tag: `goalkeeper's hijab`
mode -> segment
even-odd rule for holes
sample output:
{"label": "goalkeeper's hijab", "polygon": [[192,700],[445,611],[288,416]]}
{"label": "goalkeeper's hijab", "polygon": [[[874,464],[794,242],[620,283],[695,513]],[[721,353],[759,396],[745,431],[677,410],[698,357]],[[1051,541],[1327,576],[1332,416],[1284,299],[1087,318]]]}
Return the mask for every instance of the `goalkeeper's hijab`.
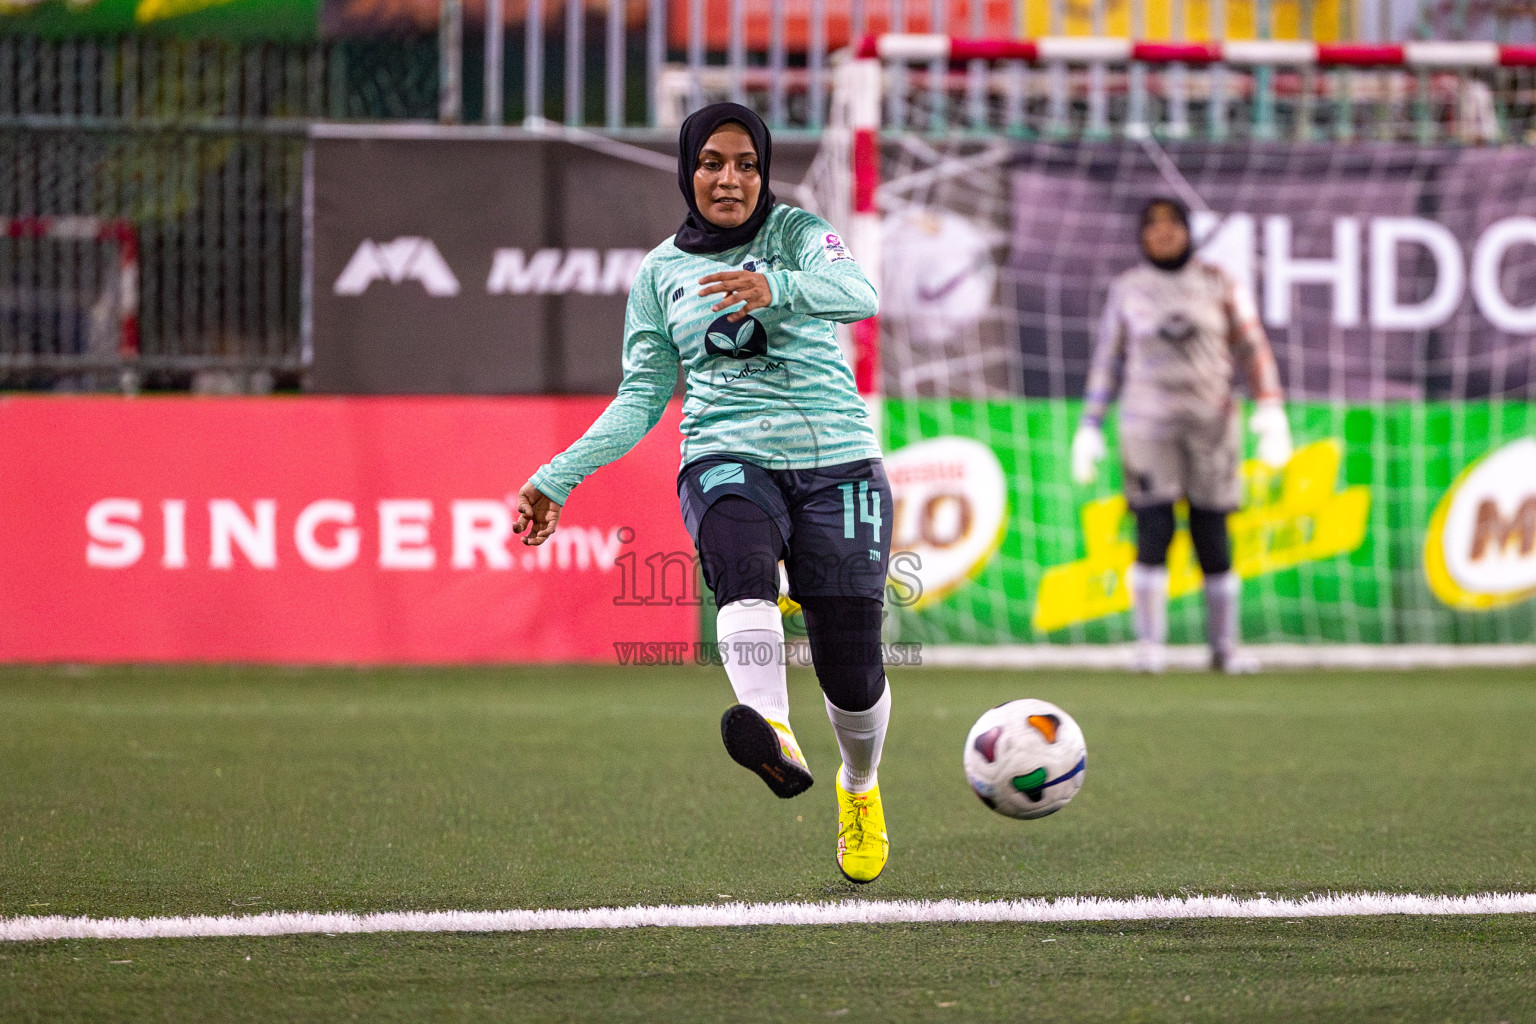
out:
{"label": "goalkeeper's hijab", "polygon": [[[769,187],[771,152],[771,137],[767,126],[753,110],[740,104],[724,102],[705,106],[686,118],[680,129],[678,167],[678,182],[689,211],[674,239],[676,247],[687,253],[717,253],[749,243],[763,226],[776,199]],[[700,152],[710,137],[723,126],[732,123],[741,126],[752,139],[757,155],[761,184],[756,206],[749,217],[741,224],[732,228],[722,228],[706,220],[697,207],[694,190],[694,179]]]}
{"label": "goalkeeper's hijab", "polygon": [[1186,232],[1186,246],[1182,253],[1172,258],[1160,260],[1153,258],[1143,250],[1143,255],[1158,269],[1170,272],[1174,272],[1183,268],[1192,258],[1195,249],[1188,209],[1181,201],[1164,196],[1151,199],[1142,208],[1139,219],[1138,238],[1140,239],[1151,222],[1154,211],[1160,208],[1168,210],[1182,225]]}

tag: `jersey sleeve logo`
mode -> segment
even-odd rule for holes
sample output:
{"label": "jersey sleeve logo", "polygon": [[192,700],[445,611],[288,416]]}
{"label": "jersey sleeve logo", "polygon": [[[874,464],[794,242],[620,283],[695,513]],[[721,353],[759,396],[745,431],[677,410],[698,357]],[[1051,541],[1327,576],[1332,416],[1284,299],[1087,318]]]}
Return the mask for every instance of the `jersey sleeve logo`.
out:
{"label": "jersey sleeve logo", "polygon": [[853,260],[840,237],[834,233],[827,233],[824,237],[824,253],[828,262],[833,263],[844,260]]}
{"label": "jersey sleeve logo", "polygon": [[747,359],[766,354],[768,347],[767,331],[762,324],[750,315],[735,323],[731,322],[728,314],[719,317],[708,326],[705,339],[705,349],[708,354],[738,359]]}

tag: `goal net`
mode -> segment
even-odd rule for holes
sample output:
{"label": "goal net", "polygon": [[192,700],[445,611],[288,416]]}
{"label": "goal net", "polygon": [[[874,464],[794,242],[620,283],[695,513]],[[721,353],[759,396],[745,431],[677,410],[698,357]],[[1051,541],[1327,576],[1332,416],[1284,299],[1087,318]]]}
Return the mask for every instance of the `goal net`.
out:
{"label": "goal net", "polygon": [[[1067,456],[1079,414],[1096,325],[1111,278],[1138,262],[1137,212],[1150,196],[1175,195],[1192,207],[1201,256],[1222,265],[1253,293],[1281,369],[1297,454],[1280,473],[1246,461],[1244,506],[1232,519],[1235,567],[1244,580],[1242,637],[1255,645],[1528,645],[1536,632],[1536,223],[1527,213],[1536,185],[1536,152],[1525,148],[1400,142],[1172,141],[1164,123],[1117,123],[1104,138],[1052,137],[1005,95],[1013,69],[989,63],[980,123],[965,116],[976,69],[946,66],[939,93],[887,61],[881,74],[841,72],[832,125],[808,197],[846,230],[860,259],[878,267],[883,301],[877,337],[886,462],[896,493],[891,636],[932,645],[1102,645],[1131,639],[1126,571],[1134,555],[1133,522],[1121,497],[1113,414],[1106,430],[1112,449],[1095,486],[1074,486]],[[1200,575],[1183,525],[1170,553],[1172,642],[1203,641]],[[944,109],[939,132],[911,110]],[[877,161],[855,157],[878,131]],[[848,93],[877,82],[877,99]]]}

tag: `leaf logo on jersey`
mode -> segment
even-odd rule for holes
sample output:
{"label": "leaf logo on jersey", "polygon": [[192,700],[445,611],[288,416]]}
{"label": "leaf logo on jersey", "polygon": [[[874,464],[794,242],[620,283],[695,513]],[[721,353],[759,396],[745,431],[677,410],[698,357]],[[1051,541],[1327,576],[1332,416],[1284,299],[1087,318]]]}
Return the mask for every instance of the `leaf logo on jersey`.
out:
{"label": "leaf logo on jersey", "polygon": [[1181,313],[1173,313],[1162,322],[1158,329],[1159,336],[1164,340],[1172,344],[1179,345],[1185,345],[1194,338],[1197,332],[1197,326],[1188,318]]}
{"label": "leaf logo on jersey", "polygon": [[767,332],[763,325],[750,315],[736,323],[729,322],[729,315],[723,315],[711,323],[706,333],[705,347],[708,354],[740,359],[746,359],[766,354],[768,346]]}

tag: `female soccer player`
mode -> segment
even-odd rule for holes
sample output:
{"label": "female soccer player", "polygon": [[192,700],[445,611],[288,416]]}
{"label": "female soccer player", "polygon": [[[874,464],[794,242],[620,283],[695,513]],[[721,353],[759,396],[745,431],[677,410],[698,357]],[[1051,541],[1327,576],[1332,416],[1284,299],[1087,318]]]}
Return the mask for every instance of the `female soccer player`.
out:
{"label": "female soccer player", "polygon": [[[772,140],[760,117],[744,106],[721,102],[696,111],[680,127],[679,184],[689,211],[678,232],[647,254],[629,295],[619,394],[580,440],[539,469],[521,491],[516,530],[535,546],[554,533],[562,505],[582,478],[627,453],[659,419],[672,393],[680,364],[685,374],[682,467],[677,480],[681,510],[718,606],[717,632],[737,701],[722,717],[722,736],[730,757],[758,774],[778,797],[795,797],[813,782],[789,724],[777,564],[785,560],[791,595],[802,605],[814,664],[843,760],[835,785],[840,814],[836,862],[849,880],[865,884],[880,875],[890,850],[876,775],[892,702],[881,659],[881,619],[891,532],[891,496],[876,438],[834,334],[833,322],[856,322],[877,313],[876,292],[826,221],[778,202],[768,187]],[[774,650],[766,665],[754,652]]]}
{"label": "female soccer player", "polygon": [[1233,362],[1241,363],[1258,406],[1249,422],[1259,439],[1259,458],[1279,469],[1291,456],[1291,438],[1274,359],[1252,301],[1220,268],[1195,259],[1186,208],[1175,200],[1158,197],[1142,208],[1140,240],[1146,263],[1118,275],[1111,284],[1090,371],[1085,409],[1072,444],[1073,476],[1080,485],[1092,483],[1105,452],[1101,423],[1123,369],[1119,432],[1125,496],[1136,518],[1137,556],[1131,571],[1137,671],[1162,672],[1166,664],[1168,573],[1165,558],[1175,531],[1174,502],[1186,498],[1191,539],[1205,579],[1206,629],[1214,669],[1234,674],[1257,671],[1257,661],[1237,648],[1240,580],[1232,570],[1227,516],[1241,505],[1241,430],[1232,388]]}

